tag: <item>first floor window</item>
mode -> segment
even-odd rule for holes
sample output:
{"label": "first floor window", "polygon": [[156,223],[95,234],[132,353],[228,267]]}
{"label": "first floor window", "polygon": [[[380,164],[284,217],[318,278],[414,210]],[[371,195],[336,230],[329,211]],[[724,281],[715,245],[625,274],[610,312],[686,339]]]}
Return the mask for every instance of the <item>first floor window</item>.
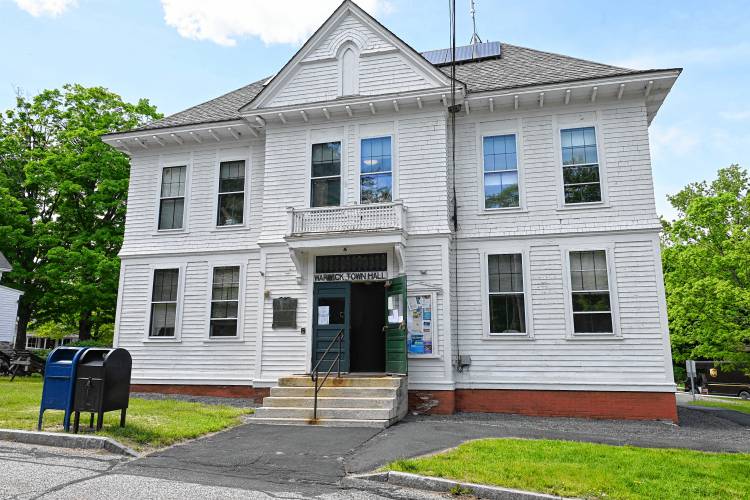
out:
{"label": "first floor window", "polygon": [[311,207],[339,206],[341,197],[341,142],[326,142],[328,143],[313,144],[312,149],[311,188]]}
{"label": "first floor window", "polygon": [[185,198],[186,166],[176,166],[163,168],[161,182],[159,216],[158,229],[162,230],[169,229],[179,229],[183,227],[183,219]]}
{"label": "first floor window", "polygon": [[215,267],[213,271],[213,279],[211,299],[210,326],[210,337],[237,337],[238,325],[240,266],[226,266],[224,267]]}
{"label": "first floor window", "polygon": [[179,273],[179,269],[158,269],[154,271],[149,334],[150,337],[175,337],[178,293]]}
{"label": "first floor window", "polygon": [[223,226],[238,225],[243,223],[245,191],[245,161],[235,161],[221,162],[219,176],[218,203],[217,226]]}
{"label": "first floor window", "polygon": [[526,333],[525,303],[522,254],[488,255],[488,276],[490,333]]}
{"label": "first floor window", "polygon": [[433,326],[433,300],[431,294],[407,296],[407,340],[408,350],[410,354],[433,354]]}
{"label": "first floor window", "polygon": [[484,203],[485,209],[519,207],[518,166],[517,161],[516,138],[515,134],[508,135],[488,136],[483,138],[483,167],[484,189]]}
{"label": "first floor window", "polygon": [[362,139],[361,144],[360,183],[360,200],[362,204],[386,202],[392,201],[392,166],[391,137]]}
{"label": "first floor window", "polygon": [[562,161],[563,169],[564,196],[566,204],[597,202],[602,200],[600,177],[595,128],[590,127],[561,130]]}
{"label": "first floor window", "polygon": [[569,253],[573,320],[574,333],[613,333],[613,326],[608,277],[607,257],[605,250],[595,250],[591,251],[573,251]]}

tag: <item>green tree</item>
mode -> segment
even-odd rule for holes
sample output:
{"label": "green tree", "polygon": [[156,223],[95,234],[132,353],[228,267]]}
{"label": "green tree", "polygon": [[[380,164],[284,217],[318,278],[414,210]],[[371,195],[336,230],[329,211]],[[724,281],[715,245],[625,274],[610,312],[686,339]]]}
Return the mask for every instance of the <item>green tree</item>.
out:
{"label": "green tree", "polygon": [[119,266],[118,254],[122,241],[129,171],[128,157],[100,141],[102,134],[134,128],[161,116],[146,99],[133,104],[124,102],[119,96],[101,87],[86,88],[80,85],[65,85],[62,89],[46,90],[30,99],[19,95],[15,106],[0,117],[0,250],[10,259],[13,270],[3,282],[24,291],[19,307],[19,320],[16,346],[23,346],[30,321],[57,321],[75,325],[82,339],[88,339],[99,326],[113,320],[116,300]]}
{"label": "green tree", "polygon": [[750,235],[750,206],[748,173],[737,165],[719,170],[715,181],[692,183],[668,200],[678,212],[678,218],[672,222],[663,221],[662,254],[669,319],[674,360],[680,362],[689,359],[725,360],[737,365],[749,366],[750,360]]}

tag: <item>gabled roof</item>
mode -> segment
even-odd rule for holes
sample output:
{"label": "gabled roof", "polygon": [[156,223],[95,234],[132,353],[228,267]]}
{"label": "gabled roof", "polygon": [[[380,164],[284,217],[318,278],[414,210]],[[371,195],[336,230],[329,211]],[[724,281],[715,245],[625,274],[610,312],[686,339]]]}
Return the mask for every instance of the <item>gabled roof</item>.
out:
{"label": "gabled roof", "polygon": [[[456,70],[456,79],[466,85],[468,93],[520,88],[540,85],[641,74],[662,70],[638,70],[614,66],[548,52],[501,43],[501,57],[487,60],[458,64]],[[201,104],[153,122],[134,131],[175,127],[243,119],[239,109],[250,103],[261,91],[268,78],[261,80]],[[450,65],[441,65],[437,67],[446,74],[450,73]]]}
{"label": "gabled roof", "polygon": [[0,254],[0,272],[9,272],[12,270],[12,266],[2,253],[1,251]]}

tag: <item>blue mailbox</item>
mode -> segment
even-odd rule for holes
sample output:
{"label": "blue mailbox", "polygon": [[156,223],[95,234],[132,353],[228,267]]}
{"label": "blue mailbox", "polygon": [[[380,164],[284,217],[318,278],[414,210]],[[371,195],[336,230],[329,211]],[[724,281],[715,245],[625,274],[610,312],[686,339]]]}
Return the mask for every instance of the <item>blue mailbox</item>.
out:
{"label": "blue mailbox", "polygon": [[64,425],[65,432],[69,430],[76,379],[76,371],[78,362],[81,356],[87,349],[86,347],[58,347],[49,354],[45,367],[43,389],[37,429],[41,431],[44,411],[48,409],[65,410]]}

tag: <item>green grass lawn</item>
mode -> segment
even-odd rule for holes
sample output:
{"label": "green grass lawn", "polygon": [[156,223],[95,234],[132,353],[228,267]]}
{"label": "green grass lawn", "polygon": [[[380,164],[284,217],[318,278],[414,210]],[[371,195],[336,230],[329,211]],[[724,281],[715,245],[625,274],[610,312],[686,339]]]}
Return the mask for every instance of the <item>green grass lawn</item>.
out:
{"label": "green grass lawn", "polygon": [[[142,451],[167,446],[182,440],[195,438],[208,433],[215,432],[240,423],[240,415],[252,413],[252,409],[247,409],[172,400],[149,400],[131,397],[128,410],[125,429],[119,427],[119,411],[105,413],[103,427],[97,434],[111,437],[137,450]],[[0,428],[28,430],[36,430],[43,380],[39,377],[22,377],[10,382],[8,377],[0,377]],[[44,431],[62,431],[63,411],[47,410],[44,415]],[[81,428],[88,427],[89,414],[81,414]]]}
{"label": "green grass lawn", "polygon": [[690,402],[691,405],[710,407],[714,407],[732,410],[750,414],[750,400],[746,400],[727,398],[721,398],[721,400],[705,400],[703,399]]}
{"label": "green grass lawn", "polygon": [[723,499],[750,499],[750,454],[710,453],[671,449],[652,449],[550,440],[484,439],[467,443],[447,452],[427,457],[397,461],[387,466],[391,470],[454,479],[459,481],[499,486],[571,497],[626,499],[679,499],[700,498]]}

